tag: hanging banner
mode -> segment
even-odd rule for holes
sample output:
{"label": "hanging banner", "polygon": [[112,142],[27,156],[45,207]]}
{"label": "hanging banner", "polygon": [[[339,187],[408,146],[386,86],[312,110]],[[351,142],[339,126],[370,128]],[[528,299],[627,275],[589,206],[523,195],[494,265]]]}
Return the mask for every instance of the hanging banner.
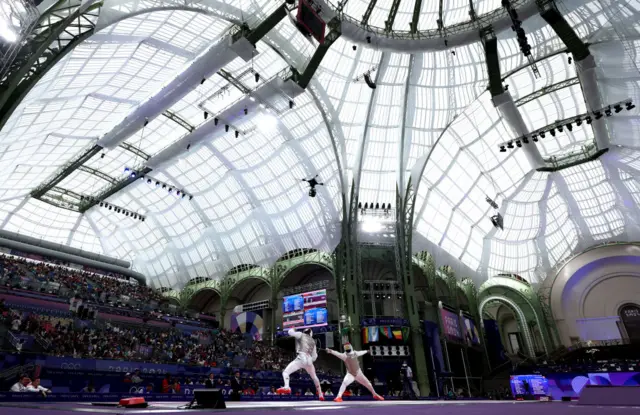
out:
{"label": "hanging banner", "polygon": [[444,308],[440,309],[440,310],[443,327],[443,331],[447,339],[454,341],[459,341],[463,340],[463,337],[460,325],[459,316],[455,313]]}
{"label": "hanging banner", "polygon": [[470,318],[464,315],[460,318],[462,323],[464,334],[464,340],[468,346],[476,346],[481,344],[480,336],[474,321]]}

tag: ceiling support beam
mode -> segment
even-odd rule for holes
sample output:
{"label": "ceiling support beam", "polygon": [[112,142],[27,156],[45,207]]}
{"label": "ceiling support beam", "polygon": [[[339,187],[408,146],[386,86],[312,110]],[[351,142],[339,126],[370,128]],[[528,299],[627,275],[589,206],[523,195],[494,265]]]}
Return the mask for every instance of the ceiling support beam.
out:
{"label": "ceiling support beam", "polygon": [[28,93],[47,72],[68,53],[93,34],[102,2],[91,1],[83,2],[75,0],[59,2],[42,16],[35,29],[33,39],[23,45],[20,49],[5,78],[0,84],[0,131],[13,113]]}
{"label": "ceiling support beam", "polygon": [[101,179],[113,184],[117,182],[117,179],[102,172],[93,168],[86,166],[82,165],[78,167],[78,170],[98,177]]}
{"label": "ceiling support beam", "polygon": [[[31,195],[35,197],[40,197],[96,154],[102,150],[126,145],[126,140],[145,126],[151,120],[162,114],[169,117],[180,124],[185,121],[164,112],[193,90],[198,87],[203,79],[211,76],[237,57],[241,57],[246,61],[251,60],[256,52],[255,43],[259,40],[287,15],[287,7],[283,4],[252,31],[247,28],[240,28],[221,39],[212,46],[195,58],[187,68],[176,76],[153,95],[138,105],[113,128],[99,139],[96,145],[76,158],[65,166],[51,178],[36,188]],[[124,180],[112,188],[99,195],[98,199],[103,200],[129,184],[131,180]],[[142,152],[130,146],[125,148],[130,151]],[[83,206],[84,211],[91,206]],[[145,159],[150,159],[147,154]],[[184,127],[188,129],[186,122]]]}
{"label": "ceiling support beam", "polygon": [[520,107],[543,96],[565,88],[578,84],[580,82],[578,77],[574,77],[545,87],[538,90],[515,101],[516,106]]}
{"label": "ceiling support beam", "polygon": [[147,153],[136,147],[126,142],[122,142],[118,147],[119,147],[134,154],[137,157],[139,157],[145,160],[147,160],[151,157]]}
{"label": "ceiling support beam", "polygon": [[340,37],[341,33],[339,29],[340,23],[337,19],[334,19],[329,22],[329,26],[333,28],[327,35],[323,44],[319,45],[302,73],[296,81],[301,88],[306,89],[311,79],[315,73],[327,52],[334,42]]}
{"label": "ceiling support beam", "polygon": [[[497,44],[497,38],[491,27],[481,30],[481,36],[485,49],[486,61],[489,78],[489,87],[492,97],[492,102],[494,106],[505,120],[517,138],[529,134],[529,130],[512,97],[503,87],[501,79],[501,74]],[[545,166],[545,163],[535,143],[532,142],[522,148],[532,168],[537,169]]]}
{"label": "ceiling support beam", "polygon": [[371,15],[374,9],[377,2],[377,0],[370,0],[370,1],[364,14],[361,21],[361,25],[363,26],[367,26]]}
{"label": "ceiling support beam", "polygon": [[422,5],[422,0],[415,0],[415,2],[412,16],[412,20],[410,23],[410,32],[414,34],[417,33],[419,21],[421,13]]}
{"label": "ceiling support beam", "polygon": [[164,116],[169,119],[173,121],[177,124],[185,129],[189,132],[192,132],[195,128],[195,127],[191,125],[188,121],[181,117],[177,114],[169,110],[165,110],[163,113]]}
{"label": "ceiling support beam", "polygon": [[387,20],[385,22],[385,30],[390,33],[393,29],[393,24],[395,20],[401,0],[393,0],[393,1],[390,8]]}
{"label": "ceiling support beam", "polygon": [[[589,51],[588,45],[584,43],[562,15],[557,8],[554,0],[537,0],[540,12],[540,16],[547,22],[566,46],[568,51],[572,54],[575,61],[576,69],[582,88],[588,112],[600,108],[604,105],[600,95],[596,73],[596,63],[594,58]],[[599,150],[605,150],[609,147],[610,139],[606,119],[600,119],[593,122],[592,127],[596,143]]]}
{"label": "ceiling support beam", "polygon": [[68,162],[62,168],[56,175],[31,192],[31,196],[35,198],[41,198],[47,191],[56,186],[65,178],[95,155],[99,153],[102,149],[99,145],[94,145]]}

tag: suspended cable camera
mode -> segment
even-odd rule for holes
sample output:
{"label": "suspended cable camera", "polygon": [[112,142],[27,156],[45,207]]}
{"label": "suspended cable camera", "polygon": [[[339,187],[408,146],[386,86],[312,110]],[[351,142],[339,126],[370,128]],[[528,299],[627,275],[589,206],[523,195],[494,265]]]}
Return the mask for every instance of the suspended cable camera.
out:
{"label": "suspended cable camera", "polygon": [[314,178],[308,179],[302,179],[302,181],[306,182],[310,185],[309,191],[308,193],[310,197],[315,197],[317,193],[315,186],[319,185],[323,187],[324,183],[319,182],[315,179],[319,176],[317,174]]}

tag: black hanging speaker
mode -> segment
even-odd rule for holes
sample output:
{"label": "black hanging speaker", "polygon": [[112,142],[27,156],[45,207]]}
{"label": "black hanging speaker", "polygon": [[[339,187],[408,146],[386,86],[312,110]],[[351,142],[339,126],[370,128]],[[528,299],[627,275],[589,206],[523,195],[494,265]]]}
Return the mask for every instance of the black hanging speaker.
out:
{"label": "black hanging speaker", "polygon": [[223,395],[220,389],[203,389],[201,390],[193,390],[194,397],[189,407],[190,408],[222,409],[227,409],[224,400]]}
{"label": "black hanging speaker", "polygon": [[373,82],[369,74],[368,73],[364,75],[364,79],[367,85],[372,89],[376,89],[377,86],[376,86],[375,82]]}
{"label": "black hanging speaker", "polygon": [[562,398],[562,402],[571,402],[571,397],[567,396],[563,396]]}

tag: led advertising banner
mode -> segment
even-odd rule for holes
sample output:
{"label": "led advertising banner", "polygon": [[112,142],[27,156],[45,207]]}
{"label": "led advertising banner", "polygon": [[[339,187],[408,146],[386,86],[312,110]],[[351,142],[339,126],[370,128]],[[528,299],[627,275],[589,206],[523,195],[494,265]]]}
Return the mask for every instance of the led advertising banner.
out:
{"label": "led advertising banner", "polygon": [[446,337],[454,341],[459,341],[463,339],[463,337],[460,325],[460,321],[459,316],[455,313],[443,308],[440,310],[443,327],[443,330]]}
{"label": "led advertising banner", "polygon": [[302,328],[326,326],[328,318],[326,289],[324,289],[283,297],[283,329],[287,330],[291,328],[301,329]]}

